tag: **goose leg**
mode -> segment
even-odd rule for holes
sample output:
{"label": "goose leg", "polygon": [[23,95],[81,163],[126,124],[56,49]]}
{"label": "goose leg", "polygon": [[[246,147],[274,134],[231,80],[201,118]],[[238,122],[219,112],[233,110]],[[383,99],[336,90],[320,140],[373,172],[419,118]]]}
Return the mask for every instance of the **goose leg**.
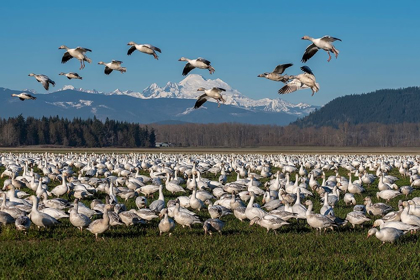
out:
{"label": "goose leg", "polygon": [[153,54],[153,55],[156,60],[158,60],[158,57],[154,51]]}
{"label": "goose leg", "polygon": [[331,58],[330,52],[328,50],[327,52],[329,56],[329,59],[326,61],[330,62]]}
{"label": "goose leg", "polygon": [[221,105],[219,100],[217,100],[218,105],[218,109],[220,106]]}
{"label": "goose leg", "polygon": [[334,53],[336,58],[338,57],[338,51],[333,47],[332,49]]}

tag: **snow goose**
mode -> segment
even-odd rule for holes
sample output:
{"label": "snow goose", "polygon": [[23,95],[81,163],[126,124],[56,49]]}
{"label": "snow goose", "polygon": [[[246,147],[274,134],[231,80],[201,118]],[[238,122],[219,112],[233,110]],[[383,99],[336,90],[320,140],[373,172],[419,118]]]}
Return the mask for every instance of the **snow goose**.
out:
{"label": "snow goose", "polygon": [[[190,200],[190,206],[191,208],[196,210],[201,211],[201,210],[204,206],[204,202],[196,197],[196,188],[193,188],[192,194]],[[193,179],[194,181],[196,180],[194,179]]]}
{"label": "snow goose", "polygon": [[388,212],[392,210],[392,207],[383,203],[377,203],[373,204],[370,197],[369,196],[364,198],[364,203],[366,206],[366,210],[368,214],[373,215],[378,215],[383,216]]}
{"label": "snow goose", "polygon": [[402,186],[400,189],[402,194],[406,195],[406,199],[408,196],[408,195],[412,193],[414,189],[413,187],[409,186]]}
{"label": "snow goose", "polygon": [[308,200],[304,202],[306,203],[304,204],[308,206],[306,213],[306,218],[308,225],[314,228],[321,233],[321,230],[324,229],[324,232],[329,227],[332,231],[334,226],[337,227],[337,224],[329,218],[323,215],[319,214],[315,214],[312,212],[313,206],[313,205],[312,201]]}
{"label": "snow goose", "polygon": [[128,211],[123,211],[119,213],[118,212],[119,217],[123,223],[127,226],[137,225],[138,224],[145,223],[137,214],[135,209],[132,209]]}
{"label": "snow goose", "polygon": [[399,195],[401,195],[403,194],[398,191],[390,190],[382,190],[384,191],[377,192],[376,195],[378,199],[381,198],[385,200],[388,202],[392,199]]}
{"label": "snow goose", "polygon": [[27,76],[31,76],[35,77],[36,80],[41,83],[46,90],[49,90],[49,84],[53,84],[51,85],[55,86],[55,82],[51,80],[48,76],[41,74],[37,74],[31,73]]}
{"label": "snow goose", "polygon": [[167,190],[173,194],[176,192],[186,192],[184,188],[182,186],[175,184],[171,182],[170,181],[170,175],[171,174],[167,173],[167,179],[165,183],[165,186],[166,190]]}
{"label": "snow goose", "polygon": [[182,75],[185,76],[192,70],[195,68],[204,69],[208,69],[210,74],[213,74],[215,70],[210,64],[211,64],[211,62],[205,59],[200,57],[192,60],[184,57],[182,57],[178,60],[181,61],[185,61],[189,62],[184,67]]}
{"label": "snow goose", "polygon": [[163,208],[159,216],[161,217],[163,214],[163,218],[160,222],[158,226],[160,233],[161,236],[163,232],[164,233],[169,232],[169,237],[172,233],[171,232],[175,227],[175,221],[168,217],[168,210],[167,208]]}
{"label": "snow goose", "polygon": [[30,212],[31,221],[39,228],[42,227],[49,227],[53,226],[58,223],[60,222],[56,220],[56,219],[47,214],[39,212],[38,209],[39,201],[37,197],[32,195],[29,199],[33,202],[31,214]]}
{"label": "snow goose", "polygon": [[378,227],[378,225],[380,229],[385,228],[395,228],[399,230],[406,231],[415,231],[419,229],[419,226],[415,226],[398,221],[385,222],[384,220],[380,219],[374,221],[373,227]]}
{"label": "snow goose", "polygon": [[[208,206],[208,211],[212,219],[220,218],[224,216],[232,213],[229,209],[223,206],[219,205],[213,205],[213,204],[210,200],[206,200],[205,202]],[[232,205],[232,202],[231,203]]]}
{"label": "snow goose", "polygon": [[177,201],[175,206],[174,213],[174,217],[175,221],[183,227],[188,226],[191,230],[191,225],[196,224],[200,224],[202,223],[199,218],[198,216],[189,214],[189,213],[182,211],[180,211],[180,208],[179,201]]}
{"label": "snow goose", "polygon": [[72,72],[66,73],[62,72],[58,74],[61,75],[66,76],[69,80],[74,79],[82,79],[80,80],[84,79],[80,76],[79,75],[79,74]]}
{"label": "snow goose", "polygon": [[420,226],[420,217],[418,217],[409,213],[409,205],[407,201],[404,201],[403,204],[404,209],[402,213],[401,214],[401,221],[407,224],[413,225],[416,226]]}
{"label": "snow goose", "polygon": [[321,38],[313,38],[308,36],[304,36],[300,39],[304,40],[308,40],[312,42],[312,44],[307,47],[301,61],[304,63],[308,61],[312,56],[314,56],[319,49],[322,49],[328,53],[329,56],[328,63],[331,59],[330,51],[331,53],[332,51],[335,55],[337,59],[339,52],[333,45],[332,42],[337,41],[341,41],[341,39],[340,39],[326,35]]}
{"label": "snow goose", "polygon": [[79,47],[72,49],[71,49],[64,45],[63,45],[58,48],[60,49],[66,49],[66,51],[63,56],[62,59],[61,63],[65,63],[70,60],[70,59],[75,58],[79,60],[81,65],[80,70],[84,68],[86,68],[85,67],[84,61],[88,61],[86,62],[91,63],[91,59],[90,59],[86,56],[86,52],[92,52],[90,49]]}
{"label": "snow goose", "polygon": [[354,194],[350,193],[345,193],[343,200],[345,202],[346,206],[350,204],[351,205],[356,205],[356,200],[354,196]]}
{"label": "snow goose", "polygon": [[289,82],[278,91],[279,94],[286,94],[299,90],[309,88],[312,90],[312,95],[313,97],[314,93],[319,91],[320,87],[318,83],[316,83],[316,79],[313,73],[309,67],[307,66],[302,66],[301,69],[304,73],[300,74],[296,76],[290,76],[291,81]]}
{"label": "snow goose", "polygon": [[290,76],[286,75],[283,76],[281,75],[287,68],[292,66],[294,64],[289,63],[287,64],[283,64],[276,66],[276,68],[270,73],[266,72],[262,74],[258,75],[258,77],[263,77],[270,80],[275,81],[279,81],[285,83],[290,79]]}
{"label": "snow goose", "polygon": [[374,228],[370,229],[368,232],[367,238],[373,235],[375,235],[379,240],[383,242],[381,246],[387,242],[393,243],[394,242],[400,237],[404,234],[404,232],[395,228],[390,227],[388,228],[383,228],[379,231],[378,229]]}
{"label": "snow goose", "polygon": [[112,60],[112,61],[108,63],[107,63],[101,61],[97,63],[100,65],[105,65],[105,69],[104,72],[107,76],[108,75],[114,70],[119,71],[122,73],[126,72],[126,67],[122,67],[121,64],[123,63],[122,61]]}
{"label": "snow goose", "polygon": [[363,227],[363,223],[370,221],[370,219],[366,217],[363,213],[364,212],[356,211],[352,211],[347,214],[346,219],[351,225],[352,223],[353,228],[355,228],[355,225],[361,225],[361,227]]}
{"label": "snow goose", "polygon": [[277,216],[268,214],[261,218],[262,217],[255,217],[255,218],[251,220],[250,225],[252,225],[255,223],[261,226],[262,227],[267,229],[267,235],[270,229],[272,229],[277,236],[276,228],[277,229],[284,225],[288,225],[289,223],[278,217]]}
{"label": "snow goose", "polygon": [[[149,206],[149,209],[157,213],[160,213],[163,208],[165,208],[165,204],[164,197],[162,189],[162,185],[160,185],[159,188],[159,196],[158,200],[153,201]],[[141,208],[139,207],[138,207],[139,209]],[[136,201],[137,203],[137,200]]]}
{"label": "snow goose", "polygon": [[158,55],[157,57],[156,51],[160,53],[162,53],[161,52],[160,48],[158,48],[149,44],[136,44],[135,42],[131,41],[126,45],[128,45],[133,46],[128,50],[127,55],[131,55],[135,50],[154,56],[154,58],[158,60]]}
{"label": "snow goose", "polygon": [[25,231],[25,232],[30,228],[31,222],[29,217],[25,216],[21,216],[17,218],[16,218],[15,222],[15,226],[17,230],[21,231]]}
{"label": "snow goose", "polygon": [[211,218],[213,219],[208,219],[204,222],[203,227],[205,234],[205,236],[208,232],[211,236],[212,235],[212,231],[216,231],[219,232],[220,235],[222,235],[221,229],[222,230],[225,224],[224,222],[216,218],[215,219]]}
{"label": "snow goose", "polygon": [[28,100],[36,100],[37,98],[27,93],[21,92],[23,93],[17,94],[13,94],[10,96],[14,97],[18,97],[21,101]]}
{"label": "snow goose", "polygon": [[[96,240],[98,239],[98,235],[103,233],[107,230],[109,229],[109,225],[110,219],[108,213],[108,211],[113,209],[114,206],[109,204],[107,204],[106,206],[105,204],[103,217],[102,219],[98,219],[90,223],[87,229],[89,231],[94,234],[95,234]],[[105,238],[103,237],[102,237],[103,239]]]}
{"label": "snow goose", "polygon": [[0,224],[4,226],[8,224],[10,224],[15,223],[15,219],[8,213],[6,212],[0,211]]}
{"label": "snow goose", "polygon": [[226,90],[222,88],[214,87],[210,89],[206,89],[202,87],[196,90],[199,91],[204,91],[204,94],[200,96],[197,100],[195,104],[194,109],[198,109],[200,107],[210,98],[212,98],[216,100],[218,104],[218,107],[220,107],[220,102],[221,100],[224,104],[225,102],[225,100],[221,94],[222,92],[226,91]]}
{"label": "snow goose", "polygon": [[254,207],[255,194],[252,191],[250,192],[251,198],[246,208],[245,213],[246,217],[250,220],[254,219],[256,217],[260,217],[260,218],[264,217],[267,213],[263,210],[257,207]]}
{"label": "snow goose", "polygon": [[71,224],[77,228],[79,228],[82,233],[82,229],[88,226],[91,222],[91,221],[88,216],[85,215],[81,213],[80,214],[78,210],[79,208],[79,199],[75,199],[74,204],[74,208],[70,211],[70,215],[69,219]]}

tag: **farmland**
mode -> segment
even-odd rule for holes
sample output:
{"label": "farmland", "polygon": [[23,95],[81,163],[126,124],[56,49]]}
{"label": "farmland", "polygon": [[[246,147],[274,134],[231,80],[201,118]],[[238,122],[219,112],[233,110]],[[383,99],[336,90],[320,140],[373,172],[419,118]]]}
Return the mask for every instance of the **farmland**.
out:
{"label": "farmland", "polygon": [[[221,234],[205,235],[201,225],[194,225],[192,230],[177,225],[172,235],[159,236],[158,219],[143,225],[113,227],[104,233],[104,239],[96,241],[94,235],[87,231],[80,232],[66,219],[61,219],[61,224],[56,227],[38,230],[33,224],[26,234],[15,229],[14,225],[3,226],[0,230],[0,278],[55,278],[59,279],[128,278],[227,278],[345,278],[418,278],[420,274],[418,267],[420,260],[418,234],[406,234],[394,244],[386,244],[382,246],[380,241],[374,237],[366,238],[367,232],[375,219],[365,224],[364,228],[353,229],[350,225],[319,235],[303,221],[290,221],[291,224],[280,228],[277,235],[271,231],[267,234],[265,229],[256,225],[250,226],[248,221],[241,222],[232,215],[220,218],[227,223]],[[363,198],[369,195],[374,203],[379,201],[376,197],[378,178],[362,195],[356,195],[357,204],[363,204]],[[354,206],[347,206],[340,200],[334,210],[336,216],[343,218],[352,210]],[[399,187],[410,184],[408,177],[402,178],[397,168],[393,168],[389,174],[400,178],[396,183]],[[314,212],[318,213],[321,206],[319,195],[314,191]],[[208,210],[196,211],[202,222],[210,217]],[[217,181],[219,175],[204,172],[203,177]],[[403,196],[392,199],[388,204],[397,210],[397,203]],[[125,202],[127,209],[136,208],[133,198]],[[177,198],[164,189],[165,201]],[[338,171],[340,175],[347,177],[348,170],[341,167]],[[236,181],[236,172],[228,176],[227,182]],[[416,189],[408,198],[420,196],[420,190]],[[104,201],[105,193],[99,193],[94,196]],[[325,176],[335,175],[335,171],[327,170]],[[49,189],[61,183],[54,182],[48,185]],[[35,167],[33,171],[42,175],[42,170]],[[89,206],[92,198],[81,201]],[[273,166],[270,172],[275,173],[280,169]],[[262,186],[270,178],[261,179]],[[140,174],[149,175],[148,171],[142,170]],[[28,194],[34,194],[32,190],[24,189]],[[3,186],[5,178],[1,178],[0,185]],[[256,201],[261,205],[261,196]],[[2,165],[0,173],[6,169]],[[295,179],[295,172],[290,177]],[[73,166],[74,172],[79,170]],[[318,178],[319,184],[323,180]]]}

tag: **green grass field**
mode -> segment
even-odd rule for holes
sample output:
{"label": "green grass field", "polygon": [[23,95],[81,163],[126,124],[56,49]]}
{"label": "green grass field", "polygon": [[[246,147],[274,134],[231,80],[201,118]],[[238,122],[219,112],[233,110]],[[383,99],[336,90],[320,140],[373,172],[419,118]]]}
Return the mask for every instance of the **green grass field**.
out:
{"label": "green grass field", "polygon": [[[179,278],[245,279],[256,278],[272,279],[281,278],[360,278],[393,279],[397,278],[418,279],[420,275],[420,243],[417,235],[406,234],[395,244],[386,244],[380,247],[382,243],[374,237],[366,239],[367,232],[373,222],[362,228],[353,229],[349,225],[334,232],[318,235],[305,223],[298,224],[294,221],[278,230],[278,236],[271,232],[266,235],[266,230],[257,225],[249,226],[249,222],[241,222],[231,215],[222,219],[227,222],[222,235],[205,236],[201,225],[194,225],[192,230],[176,227],[172,236],[159,236],[157,220],[145,225],[131,227],[121,226],[112,228],[104,234],[105,240],[95,241],[94,235],[87,231],[80,232],[65,219],[56,228],[37,230],[33,225],[27,234],[16,231],[14,225],[0,228],[0,279],[38,279],[42,278],[67,279],[140,279],[164,277],[168,279]],[[339,204],[334,210],[337,216],[344,218],[352,209],[340,200]],[[363,203],[363,199],[368,193],[376,203],[376,181],[363,196],[356,196],[358,205]],[[320,208],[319,197],[316,193],[314,199],[314,211],[318,212]],[[401,179],[396,183],[400,186],[409,184],[408,179]],[[203,221],[209,217],[207,210],[199,213]],[[127,203],[128,209],[135,208],[134,198]],[[398,197],[389,203],[396,209]],[[166,200],[175,198],[164,190]],[[416,190],[410,197],[420,196],[420,190]],[[229,176],[229,181],[236,180],[236,174]],[[347,176],[347,170],[340,170],[340,174]],[[398,171],[394,169],[391,175],[399,176]],[[0,183],[2,187],[5,179],[0,179]],[[91,201],[83,201],[87,206]],[[206,175],[210,179],[216,178]]]}

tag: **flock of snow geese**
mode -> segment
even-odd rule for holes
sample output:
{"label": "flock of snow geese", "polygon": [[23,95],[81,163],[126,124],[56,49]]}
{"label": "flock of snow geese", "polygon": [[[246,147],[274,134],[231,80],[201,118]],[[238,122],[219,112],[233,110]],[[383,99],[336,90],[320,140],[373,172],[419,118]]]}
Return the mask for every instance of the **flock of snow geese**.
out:
{"label": "flock of snow geese", "polygon": [[[289,63],[287,64],[279,65],[270,73],[264,73],[257,76],[264,77],[270,80],[286,83],[278,92],[280,94],[287,94],[302,89],[310,88],[312,91],[312,95],[320,89],[312,70],[307,66],[301,66],[302,73],[298,75],[282,75],[287,68],[294,64]],[[329,57],[328,63],[331,59],[330,51],[334,54],[337,59],[339,52],[334,46],[333,42],[340,39],[329,36],[325,36],[321,38],[313,38],[305,35],[302,40],[308,40],[312,42],[306,49],[301,61],[305,63],[321,49],[327,52]],[[80,61],[80,70],[85,69],[85,62],[92,63],[91,59],[87,57],[86,53],[93,50],[81,47],[71,48],[63,45],[58,48],[66,50],[62,58],[61,63],[65,63],[74,58]],[[211,65],[211,62],[203,58],[191,59],[182,57],[178,60],[187,62],[181,74],[185,76],[195,68],[207,69],[211,75],[216,71]],[[220,107],[220,101],[225,102],[221,93],[227,90],[222,88],[214,87],[209,89],[199,88],[198,91],[204,91],[195,104],[194,109],[198,108],[211,98],[215,99]],[[131,46],[126,55],[132,55],[136,50],[149,55],[153,55],[154,59],[158,59],[156,52],[161,53],[161,49],[149,44],[138,44],[132,41],[127,44]],[[126,67],[121,66],[123,62],[118,60],[113,60],[107,63],[101,61],[97,63],[105,66],[104,72],[107,76],[115,70],[123,73],[127,71]],[[46,75],[30,73],[29,76],[33,76],[37,81],[41,83],[47,91],[50,85],[55,86],[55,82]],[[11,96],[18,97],[21,101],[35,99],[36,97],[28,93],[23,92],[19,94],[14,94]],[[83,79],[80,75],[74,72],[66,73],[61,72],[59,75],[63,75],[70,79]]]}
{"label": "flock of snow geese", "polygon": [[[163,234],[176,232],[176,225],[190,228],[196,224],[202,225],[205,234],[216,232],[222,234],[226,222],[233,223],[234,219],[226,220],[226,216],[232,215],[241,221],[247,220],[277,234],[276,230],[282,227],[294,227],[303,221],[320,233],[344,227],[348,224],[361,227],[375,217],[382,217],[373,222],[374,227],[368,231],[368,236],[374,235],[382,242],[393,242],[407,232],[415,233],[420,227],[420,197],[414,197],[413,192],[420,184],[420,156],[316,155],[206,154],[191,155],[179,154],[84,154],[72,153],[64,154],[32,153],[22,154],[0,153],[1,164],[6,169],[1,175],[4,181],[1,203],[0,222],[3,226],[14,224],[19,231],[29,231],[32,224],[39,228],[56,227],[60,219],[68,219],[71,224],[82,232],[85,228],[97,237],[111,227],[122,226],[139,226],[148,222],[151,226],[158,224],[156,232]],[[339,218],[334,213],[340,206],[348,211],[346,217]],[[323,201],[319,214],[313,212],[315,199]],[[385,202],[373,203],[371,197],[364,194],[366,190]],[[398,199],[405,199],[398,202],[398,210],[385,203]],[[399,186],[402,177],[410,179],[411,185]],[[401,176],[390,176],[389,172],[397,170]],[[339,175],[338,170],[347,172],[348,176]],[[54,181],[61,182],[54,187],[50,186]],[[138,208],[127,209],[130,203]],[[203,222],[202,216],[211,217]],[[335,175],[325,176],[325,171]],[[152,197],[154,193],[158,193],[157,199]],[[152,221],[161,218],[159,223]]]}

